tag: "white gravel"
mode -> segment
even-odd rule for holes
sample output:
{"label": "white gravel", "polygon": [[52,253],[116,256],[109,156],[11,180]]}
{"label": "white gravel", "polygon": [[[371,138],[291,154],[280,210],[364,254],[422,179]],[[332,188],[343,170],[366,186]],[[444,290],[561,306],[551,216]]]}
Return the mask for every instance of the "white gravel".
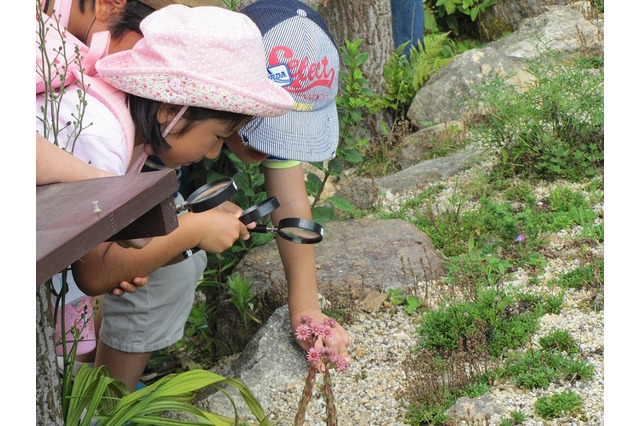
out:
{"label": "white gravel", "polygon": [[[343,425],[399,425],[410,424],[406,419],[406,402],[401,397],[401,392],[406,386],[403,362],[417,342],[418,316],[408,314],[401,309],[383,308],[375,313],[360,313],[354,321],[346,326],[352,339],[351,349],[352,361],[346,374],[334,373],[334,391],[337,401],[338,422]],[[534,390],[521,389],[509,382],[495,384],[489,392],[507,414],[469,423],[461,421],[456,424],[501,425],[501,417],[507,417],[512,411],[519,411],[528,416],[523,425],[604,425],[604,309],[598,312],[584,308],[593,295],[587,290],[571,290],[565,295],[563,309],[559,315],[546,315],[540,319],[540,330],[533,337],[529,346],[535,348],[539,339],[553,328],[567,330],[580,347],[580,352],[577,356],[593,365],[595,373],[593,379],[554,383],[546,389]],[[577,414],[552,420],[545,420],[535,415],[534,403],[540,397],[569,390],[581,396],[583,403],[581,411]],[[524,271],[517,271],[507,284],[528,291],[544,292],[559,291],[546,286],[554,277],[580,266],[580,262],[568,253],[561,258],[549,260],[544,271],[538,275],[542,282],[533,285]],[[303,384],[302,380],[281,392],[277,392],[272,396],[277,403],[268,410],[274,414],[270,420],[280,419],[281,424],[292,425]],[[323,399],[315,396],[308,407],[305,425],[326,425]],[[550,247],[564,251],[570,240],[580,233],[578,229],[550,236]],[[384,208],[394,211],[400,203],[417,194],[387,195]],[[441,195],[444,201],[450,196],[456,183],[452,180],[447,182],[448,188]],[[462,174],[468,177],[483,169],[486,165],[479,166]],[[540,187],[537,194],[549,193],[551,187]],[[601,255],[604,248],[589,249]],[[601,205],[594,208],[603,211]]]}

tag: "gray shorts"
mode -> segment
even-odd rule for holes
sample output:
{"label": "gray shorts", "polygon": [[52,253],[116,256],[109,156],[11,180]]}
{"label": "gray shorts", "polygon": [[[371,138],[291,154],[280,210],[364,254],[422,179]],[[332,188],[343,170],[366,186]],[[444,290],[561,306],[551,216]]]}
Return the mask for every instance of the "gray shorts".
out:
{"label": "gray shorts", "polygon": [[151,352],[170,346],[182,338],[186,322],[193,305],[195,290],[206,266],[207,259],[205,251],[199,251],[180,263],[160,268],[149,275],[149,282],[135,292],[118,297],[107,295],[103,297],[102,313],[103,317],[99,337],[107,346],[124,352],[135,353]]}

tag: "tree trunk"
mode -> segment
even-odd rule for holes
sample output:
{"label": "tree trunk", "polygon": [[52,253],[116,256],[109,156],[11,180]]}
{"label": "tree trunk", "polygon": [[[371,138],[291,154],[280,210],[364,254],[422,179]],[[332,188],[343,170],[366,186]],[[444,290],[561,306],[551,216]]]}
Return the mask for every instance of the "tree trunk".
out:
{"label": "tree trunk", "polygon": [[51,309],[50,294],[49,290],[50,280],[37,286],[36,293],[36,388],[36,424],[45,426],[56,425],[64,425],[61,407],[61,390],[54,344],[54,327]]}
{"label": "tree trunk", "polygon": [[369,53],[369,59],[364,65],[362,70],[365,77],[368,81],[371,89],[380,94],[384,92],[381,85],[383,68],[394,49],[392,33],[390,0],[357,0],[349,1],[329,0],[326,6],[320,6],[317,11],[324,19],[333,37],[339,47],[344,46],[344,40],[353,41],[359,39],[363,40],[360,46],[360,51]]}
{"label": "tree trunk", "polygon": [[[382,86],[383,78],[383,69],[394,49],[392,29],[390,0],[355,0],[351,1],[329,0],[326,6],[319,6],[317,10],[324,20],[339,48],[345,45],[345,40],[354,41],[358,39],[363,39],[358,49],[369,54],[369,58],[361,70],[371,89],[378,94],[385,94]],[[384,137],[380,123],[385,121],[387,128],[391,128],[393,121],[392,115],[382,112],[373,117],[365,116],[366,137],[374,141],[382,141]]]}

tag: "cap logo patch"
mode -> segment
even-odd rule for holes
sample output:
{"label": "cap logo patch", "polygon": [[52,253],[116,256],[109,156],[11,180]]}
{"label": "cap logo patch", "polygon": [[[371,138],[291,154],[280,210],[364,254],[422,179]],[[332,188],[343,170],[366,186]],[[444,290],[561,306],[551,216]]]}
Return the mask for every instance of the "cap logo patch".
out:
{"label": "cap logo patch", "polygon": [[267,70],[269,74],[268,76],[270,80],[282,87],[289,86],[293,81],[293,79],[286,64],[278,64],[273,66],[268,66]]}

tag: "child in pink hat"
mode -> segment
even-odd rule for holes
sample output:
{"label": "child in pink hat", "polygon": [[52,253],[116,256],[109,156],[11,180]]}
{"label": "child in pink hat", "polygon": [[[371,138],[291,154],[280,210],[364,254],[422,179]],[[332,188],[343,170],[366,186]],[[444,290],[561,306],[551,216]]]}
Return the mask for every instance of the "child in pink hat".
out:
{"label": "child in pink hat", "polygon": [[[138,159],[154,153],[168,166],[175,167],[217,156],[225,138],[235,133],[254,116],[278,116],[290,111],[295,102],[287,92],[270,81],[264,69],[261,33],[253,22],[242,14],[215,7],[191,8],[179,5],[171,5],[148,16],[139,25],[144,37],[129,51],[108,55],[95,64],[98,75],[117,92],[125,92],[135,128],[135,149],[143,153]],[[229,248],[239,237],[248,238],[247,228],[237,219],[239,215],[214,209],[201,213],[185,213],[179,216],[179,228],[166,236],[153,238],[147,246],[138,250],[127,250],[112,243],[105,243],[81,258],[81,268],[74,268],[74,277],[84,292],[93,295],[105,293],[105,285],[112,285],[114,276],[149,276],[149,284],[122,298],[105,295],[101,313],[109,316],[109,321],[103,321],[95,364],[121,365],[126,371],[117,371],[114,377],[139,377],[152,351],[175,343],[182,335],[186,319],[175,315],[187,312],[193,301],[195,287],[206,266],[206,252],[217,253]],[[93,120],[98,125],[83,131],[76,147],[102,144],[99,135],[89,135],[110,117]],[[97,269],[110,260],[120,268],[96,274]],[[185,260],[182,253],[196,245],[204,250]],[[130,164],[118,164],[113,173],[131,170]],[[148,334],[146,324],[156,324],[156,334]],[[96,96],[90,95],[88,110],[94,106]],[[118,152],[109,162],[112,167],[116,157],[127,158]],[[85,160],[100,163],[100,158],[87,156]],[[119,355],[126,356],[126,363],[119,362]],[[125,382],[131,390],[135,383]]]}
{"label": "child in pink hat", "polygon": [[[107,56],[96,63],[98,74],[108,83],[127,94],[131,115],[145,144],[145,153],[157,155],[168,167],[177,167],[207,158],[216,158],[225,138],[241,128],[254,116],[271,117],[282,115],[291,110],[294,104],[292,97],[283,89],[269,79],[263,69],[261,34],[256,25],[246,16],[221,8],[205,7],[196,9],[176,4],[158,10],[141,22],[140,28],[144,37],[131,50]],[[188,146],[192,152],[171,152],[181,150],[180,140],[196,122],[214,120],[218,123],[202,131],[214,133],[215,138],[209,138],[211,150],[206,149],[206,142],[202,147]]]}

